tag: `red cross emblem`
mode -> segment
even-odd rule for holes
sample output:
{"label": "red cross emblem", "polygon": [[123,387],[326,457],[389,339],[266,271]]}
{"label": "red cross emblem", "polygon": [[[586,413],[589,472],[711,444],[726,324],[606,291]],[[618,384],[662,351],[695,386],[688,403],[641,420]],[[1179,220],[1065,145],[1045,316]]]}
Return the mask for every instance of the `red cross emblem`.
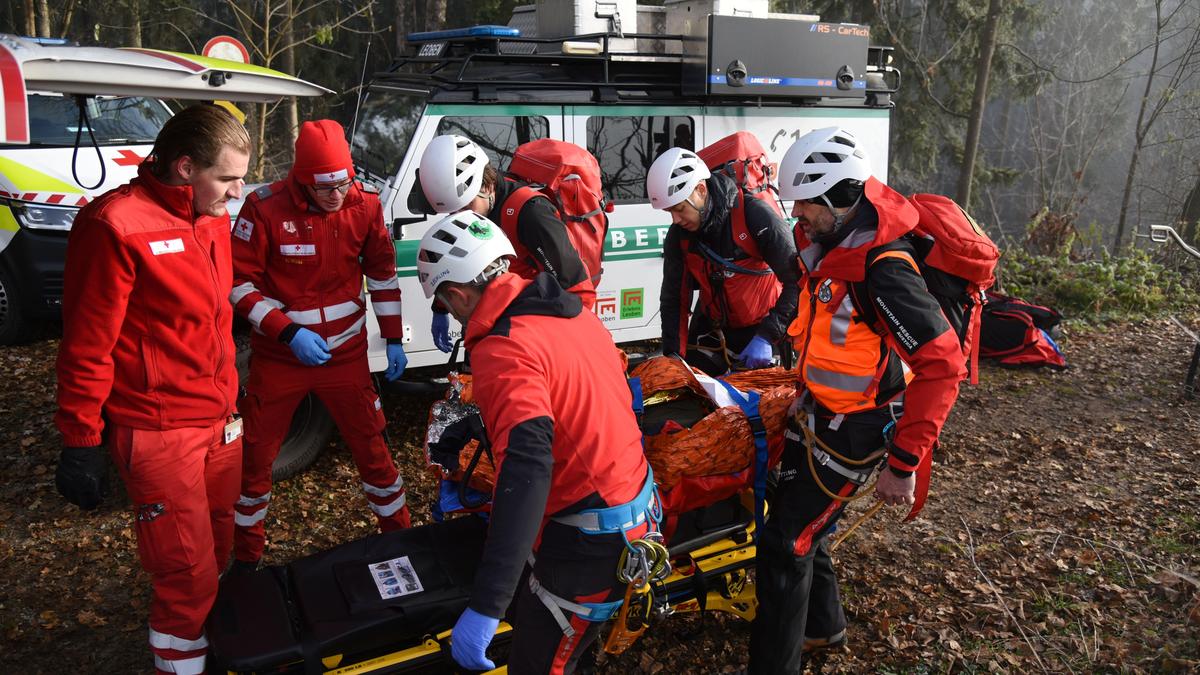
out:
{"label": "red cross emblem", "polygon": [[114,158],[113,161],[117,166],[138,166],[145,158],[128,149],[123,149],[118,152],[118,157]]}

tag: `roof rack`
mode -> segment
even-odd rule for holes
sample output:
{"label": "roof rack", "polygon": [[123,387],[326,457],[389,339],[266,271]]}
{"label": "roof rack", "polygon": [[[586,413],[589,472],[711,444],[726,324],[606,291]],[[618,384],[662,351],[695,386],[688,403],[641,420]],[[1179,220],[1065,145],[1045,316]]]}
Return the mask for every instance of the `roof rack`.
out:
{"label": "roof rack", "polygon": [[[645,98],[649,92],[672,99],[762,105],[817,104],[821,97],[810,96],[780,97],[772,101],[754,95],[697,95],[684,89],[685,68],[690,66],[686,52],[694,52],[702,37],[649,33],[597,33],[555,38],[521,37],[515,29],[501,26],[478,26],[473,28],[409,34],[408,53],[394,60],[387,70],[375,75],[374,85],[414,87],[425,91],[464,92],[476,101],[495,101],[503,90],[545,91],[556,90],[590,91],[589,98],[602,103]],[[892,47],[868,47],[866,105],[890,105],[889,95],[899,87],[899,72],[889,64]],[[614,40],[637,45],[638,51],[613,50]]]}

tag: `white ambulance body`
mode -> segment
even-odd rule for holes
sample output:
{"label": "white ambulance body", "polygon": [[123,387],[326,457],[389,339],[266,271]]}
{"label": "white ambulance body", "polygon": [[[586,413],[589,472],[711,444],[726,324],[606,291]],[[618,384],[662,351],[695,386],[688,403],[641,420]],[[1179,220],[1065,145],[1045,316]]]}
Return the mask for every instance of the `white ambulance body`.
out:
{"label": "white ambulance body", "polygon": [[73,46],[62,41],[45,41],[0,34],[0,84],[6,104],[0,114],[0,344],[11,344],[36,335],[44,321],[57,319],[61,313],[62,275],[69,229],[75,214],[87,201],[132,179],[171,112],[160,98],[256,102],[272,102],[285,95],[310,96],[328,92],[320,87],[267,68],[193,55],[145,49],[117,49]]}

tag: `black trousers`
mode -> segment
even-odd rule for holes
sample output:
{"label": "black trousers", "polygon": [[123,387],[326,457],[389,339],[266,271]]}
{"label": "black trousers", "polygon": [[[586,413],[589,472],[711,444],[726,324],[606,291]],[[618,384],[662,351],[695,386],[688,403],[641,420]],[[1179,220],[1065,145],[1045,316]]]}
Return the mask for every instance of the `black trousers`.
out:
{"label": "black trousers", "polygon": [[[733,354],[722,356],[719,343],[716,339],[707,336],[714,331],[715,327],[711,319],[701,312],[693,313],[689,327],[688,346],[685,362],[715,377],[725,374],[731,368],[736,357],[757,333],[758,325],[739,328],[726,328],[722,329],[725,340],[725,349]],[[702,350],[694,347],[698,344],[708,349]]]}
{"label": "black trousers", "polygon": [[[562,610],[576,632],[572,637],[567,637],[547,607],[530,589],[527,576],[522,578],[515,605],[513,638],[507,665],[511,675],[537,675],[574,673],[582,657],[594,658],[589,647],[595,642],[602,624],[581,619],[568,611]],[[616,564],[624,543],[617,543],[611,556],[567,560],[539,557],[536,562],[534,573],[541,585],[556,595],[577,603],[594,602],[608,602],[623,598],[625,586],[616,579]]]}
{"label": "black trousers", "polygon": [[[767,520],[757,542],[756,574],[757,612],[751,631],[749,672],[755,674],[793,674],[802,672],[803,638],[830,638],[846,628],[846,622],[826,537],[844,510],[844,504],[827,496],[815,482],[808,464],[806,445],[790,440],[786,443],[781,463],[780,480],[770,506]],[[831,448],[847,458],[862,461],[884,445],[883,430],[892,417],[886,408],[847,416],[836,430],[828,429],[830,420],[817,417],[816,431],[819,438]],[[832,469],[814,463],[821,482],[828,490],[842,496],[851,496],[858,488]]]}

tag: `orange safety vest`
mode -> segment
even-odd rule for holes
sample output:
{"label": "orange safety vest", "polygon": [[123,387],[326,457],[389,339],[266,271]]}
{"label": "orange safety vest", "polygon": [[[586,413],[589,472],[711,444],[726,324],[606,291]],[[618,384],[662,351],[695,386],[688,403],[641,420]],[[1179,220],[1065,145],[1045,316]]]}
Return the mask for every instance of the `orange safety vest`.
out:
{"label": "orange safety vest", "polygon": [[[840,279],[816,277],[811,275],[802,283],[797,316],[788,329],[799,362],[798,370],[800,382],[820,405],[836,414],[850,414],[879,407],[875,398],[880,381],[887,369],[891,350],[885,337],[875,332],[866,318],[860,315],[852,300],[852,283]],[[886,251],[875,260],[891,257],[904,258],[916,269],[916,263],[905,251]],[[912,372],[904,365],[905,384],[912,380]]]}

